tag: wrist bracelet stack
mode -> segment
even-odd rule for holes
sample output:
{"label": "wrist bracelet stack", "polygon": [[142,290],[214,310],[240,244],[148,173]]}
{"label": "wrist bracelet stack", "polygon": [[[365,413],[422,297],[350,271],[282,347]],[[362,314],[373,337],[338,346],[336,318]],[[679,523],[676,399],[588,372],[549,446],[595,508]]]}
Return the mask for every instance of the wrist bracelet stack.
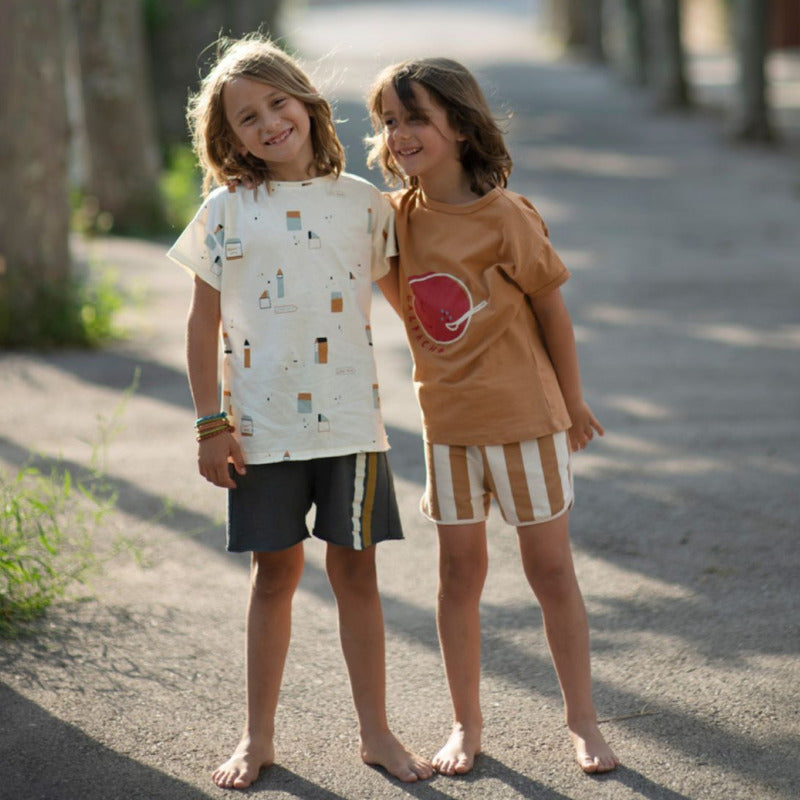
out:
{"label": "wrist bracelet stack", "polygon": [[199,418],[195,423],[197,434],[196,438],[198,442],[201,442],[227,432],[231,433],[235,431],[235,427],[227,420],[227,414],[224,410],[219,413]]}

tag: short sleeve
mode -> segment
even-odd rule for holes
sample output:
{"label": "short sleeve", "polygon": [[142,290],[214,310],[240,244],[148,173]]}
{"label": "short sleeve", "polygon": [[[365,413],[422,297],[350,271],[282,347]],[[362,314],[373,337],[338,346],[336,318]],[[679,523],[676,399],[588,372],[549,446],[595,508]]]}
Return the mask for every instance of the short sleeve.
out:
{"label": "short sleeve", "polygon": [[395,214],[389,199],[379,190],[375,189],[372,195],[372,207],[375,220],[372,231],[372,255],[371,276],[374,281],[383,277],[389,272],[390,266],[389,258],[398,254],[395,229]]}
{"label": "short sleeve", "polygon": [[506,245],[511,249],[510,258],[512,272],[510,276],[526,295],[535,296],[556,289],[568,280],[570,273],[552,245],[546,224],[533,206],[524,198],[519,197],[519,203],[514,203],[514,213],[508,214],[508,229],[506,237]]}
{"label": "short sleeve", "polygon": [[224,249],[224,202],[220,202],[218,193],[214,193],[207,199],[167,253],[168,257],[202,279],[214,288],[220,291]]}

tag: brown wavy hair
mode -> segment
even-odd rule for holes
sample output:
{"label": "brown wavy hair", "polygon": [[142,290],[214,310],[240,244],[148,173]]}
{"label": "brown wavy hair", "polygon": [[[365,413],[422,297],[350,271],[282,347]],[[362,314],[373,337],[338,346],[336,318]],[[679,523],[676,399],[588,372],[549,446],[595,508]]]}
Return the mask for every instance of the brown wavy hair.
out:
{"label": "brown wavy hair", "polygon": [[194,149],[203,173],[203,194],[207,195],[214,186],[238,181],[248,186],[268,185],[272,179],[268,163],[248,153],[243,155],[238,151],[239,141],[226,119],[223,100],[223,91],[226,84],[239,76],[267,84],[300,100],[309,112],[314,159],[313,164],[317,175],[340,174],[345,167],[345,154],[334,127],[332,110],[329,104],[314,88],[309,78],[296,61],[261,33],[254,33],[239,39],[220,38],[216,43],[216,63],[203,80],[197,93],[190,97],[187,109],[187,119]]}
{"label": "brown wavy hair", "polygon": [[503,132],[497,122],[476,79],[461,63],[445,58],[427,58],[400,62],[387,68],[380,73],[368,92],[367,103],[375,135],[366,138],[368,149],[367,162],[370,167],[377,165],[389,185],[418,186],[417,177],[408,178],[392,157],[387,146],[383,132],[382,92],[392,85],[405,109],[411,114],[424,117],[419,108],[413,92],[414,82],[425,88],[433,100],[445,111],[451,127],[466,138],[461,144],[460,161],[470,178],[471,190],[480,196],[496,186],[506,187],[513,165],[503,139]]}

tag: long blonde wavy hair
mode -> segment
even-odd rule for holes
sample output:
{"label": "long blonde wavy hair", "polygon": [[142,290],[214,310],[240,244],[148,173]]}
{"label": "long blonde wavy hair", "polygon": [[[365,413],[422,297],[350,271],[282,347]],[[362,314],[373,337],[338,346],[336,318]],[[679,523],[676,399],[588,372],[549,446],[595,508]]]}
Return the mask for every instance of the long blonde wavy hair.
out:
{"label": "long blonde wavy hair", "polygon": [[345,154],[335,130],[331,105],[316,91],[307,75],[295,60],[262,34],[254,33],[239,39],[220,38],[217,42],[216,63],[203,80],[197,93],[190,97],[187,109],[187,119],[194,149],[203,173],[203,194],[207,195],[215,185],[238,182],[255,187],[264,184],[268,187],[272,177],[267,163],[251,154],[240,152],[238,139],[228,123],[224,110],[223,91],[226,84],[235,78],[243,77],[267,84],[300,100],[310,113],[315,175],[340,174],[345,167]]}

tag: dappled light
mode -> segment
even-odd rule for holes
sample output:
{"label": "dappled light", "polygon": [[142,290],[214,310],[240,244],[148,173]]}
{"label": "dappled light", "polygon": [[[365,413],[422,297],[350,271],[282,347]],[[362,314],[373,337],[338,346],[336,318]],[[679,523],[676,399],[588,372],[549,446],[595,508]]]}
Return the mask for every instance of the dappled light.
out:
{"label": "dappled light", "polygon": [[[651,26],[644,60],[637,65],[626,14],[640,3],[606,2],[600,37],[567,45],[567,10],[596,4],[555,0],[361,2],[287,1],[279,11],[284,43],[313,74],[316,88],[332,103],[348,171],[383,188],[380,173],[366,166],[364,138],[373,133],[363,95],[380,68],[420,54],[452,56],[474,70],[505,133],[514,166],[508,187],[533,203],[571,277],[561,288],[577,341],[583,394],[606,432],[571,457],[575,496],[569,536],[591,630],[593,687],[602,730],[624,762],[614,774],[586,778],[575,765],[565,733],[562,697],[538,606],[520,566],[518,536],[492,505],[488,525],[489,571],[481,604],[484,749],[470,775],[403,785],[359,763],[357,729],[322,542],[311,539],[293,610],[293,635],[277,720],[278,759],[246,796],[311,800],[448,800],[550,798],[557,800],[731,800],[795,800],[800,782],[797,723],[800,442],[800,43],[772,47],[766,59],[766,105],[746,107],[747,122],[783,141],[778,149],[729,144],[741,110],[740,51],[730,32],[737,3],[714,0],[641,6],[683,8],[683,76],[687,97],[664,91],[662,72],[636,73],[663,54],[668,25]],[[213,50],[201,51],[257,3],[152,3],[135,54],[128,54],[118,30],[96,39],[105,16],[87,14],[81,24],[96,46],[93,71],[123,65],[123,80],[98,80],[93,87],[153,88],[152,108],[130,100],[138,146],[125,156],[122,136],[108,138],[122,119],[82,93],[77,28],[66,33],[68,73],[51,68],[60,47],[46,36],[70,6],[9,0],[14,24],[0,33],[26,71],[0,83],[0,118],[12,111],[8,152],[46,140],[41,154],[28,152],[5,183],[15,188],[14,214],[0,214],[0,330],[26,297],[3,289],[10,276],[47,287],[53,260],[81,275],[107,269],[126,305],[120,317],[126,335],[99,349],[0,350],[0,481],[22,469],[95,477],[114,502],[99,535],[105,568],[37,623],[30,637],[0,641],[0,718],[4,790],[11,796],[200,800],[220,796],[207,777],[241,730],[249,557],[225,553],[226,494],[198,478],[192,397],[186,377],[185,326],[193,282],[164,253],[201,203],[193,152],[187,142],[185,104]],[[437,535],[418,507],[426,481],[422,429],[405,330],[377,288],[370,323],[394,484],[406,540],[379,546],[377,559],[385,625],[389,718],[415,748],[432,755],[450,723],[451,711],[437,633]],[[144,173],[145,150],[168,153],[166,199],[171,215],[149,240],[91,224],[89,237],[67,227],[81,223],[94,187]],[[104,166],[88,182],[89,154],[114,153],[125,169]],[[153,84],[130,81],[146,43]],[[71,207],[55,199],[65,181],[76,183]],[[39,23],[34,33],[15,34],[23,12]],[[92,143],[80,105],[92,101]],[[69,109],[58,106],[66,74]],[[298,360],[320,355],[298,343]],[[771,7],[786,11],[795,0],[773,0]]]}
{"label": "dappled light", "polygon": [[673,167],[667,159],[654,157],[630,155],[621,151],[607,151],[556,146],[525,146],[517,149],[516,161],[520,167],[539,171],[543,169],[570,172],[596,177],[630,179],[660,179],[669,176]]}
{"label": "dappled light", "polygon": [[687,334],[698,339],[724,344],[736,347],[755,348],[769,348],[781,350],[800,350],[800,326],[794,325],[783,325],[776,329],[761,330],[751,327],[733,324],[706,324],[702,325],[692,324],[687,327]]}
{"label": "dappled light", "polygon": [[628,395],[613,395],[602,398],[604,405],[624,412],[633,418],[645,420],[664,420],[672,418],[675,414],[668,408],[647,398]]}
{"label": "dappled light", "polygon": [[761,328],[732,323],[696,323],[656,309],[645,309],[606,305],[593,305],[586,308],[583,313],[584,318],[592,322],[616,326],[636,328],[650,327],[672,336],[694,339],[736,348],[746,348],[784,350],[800,350],[800,326],[792,324],[783,324],[777,327]]}

